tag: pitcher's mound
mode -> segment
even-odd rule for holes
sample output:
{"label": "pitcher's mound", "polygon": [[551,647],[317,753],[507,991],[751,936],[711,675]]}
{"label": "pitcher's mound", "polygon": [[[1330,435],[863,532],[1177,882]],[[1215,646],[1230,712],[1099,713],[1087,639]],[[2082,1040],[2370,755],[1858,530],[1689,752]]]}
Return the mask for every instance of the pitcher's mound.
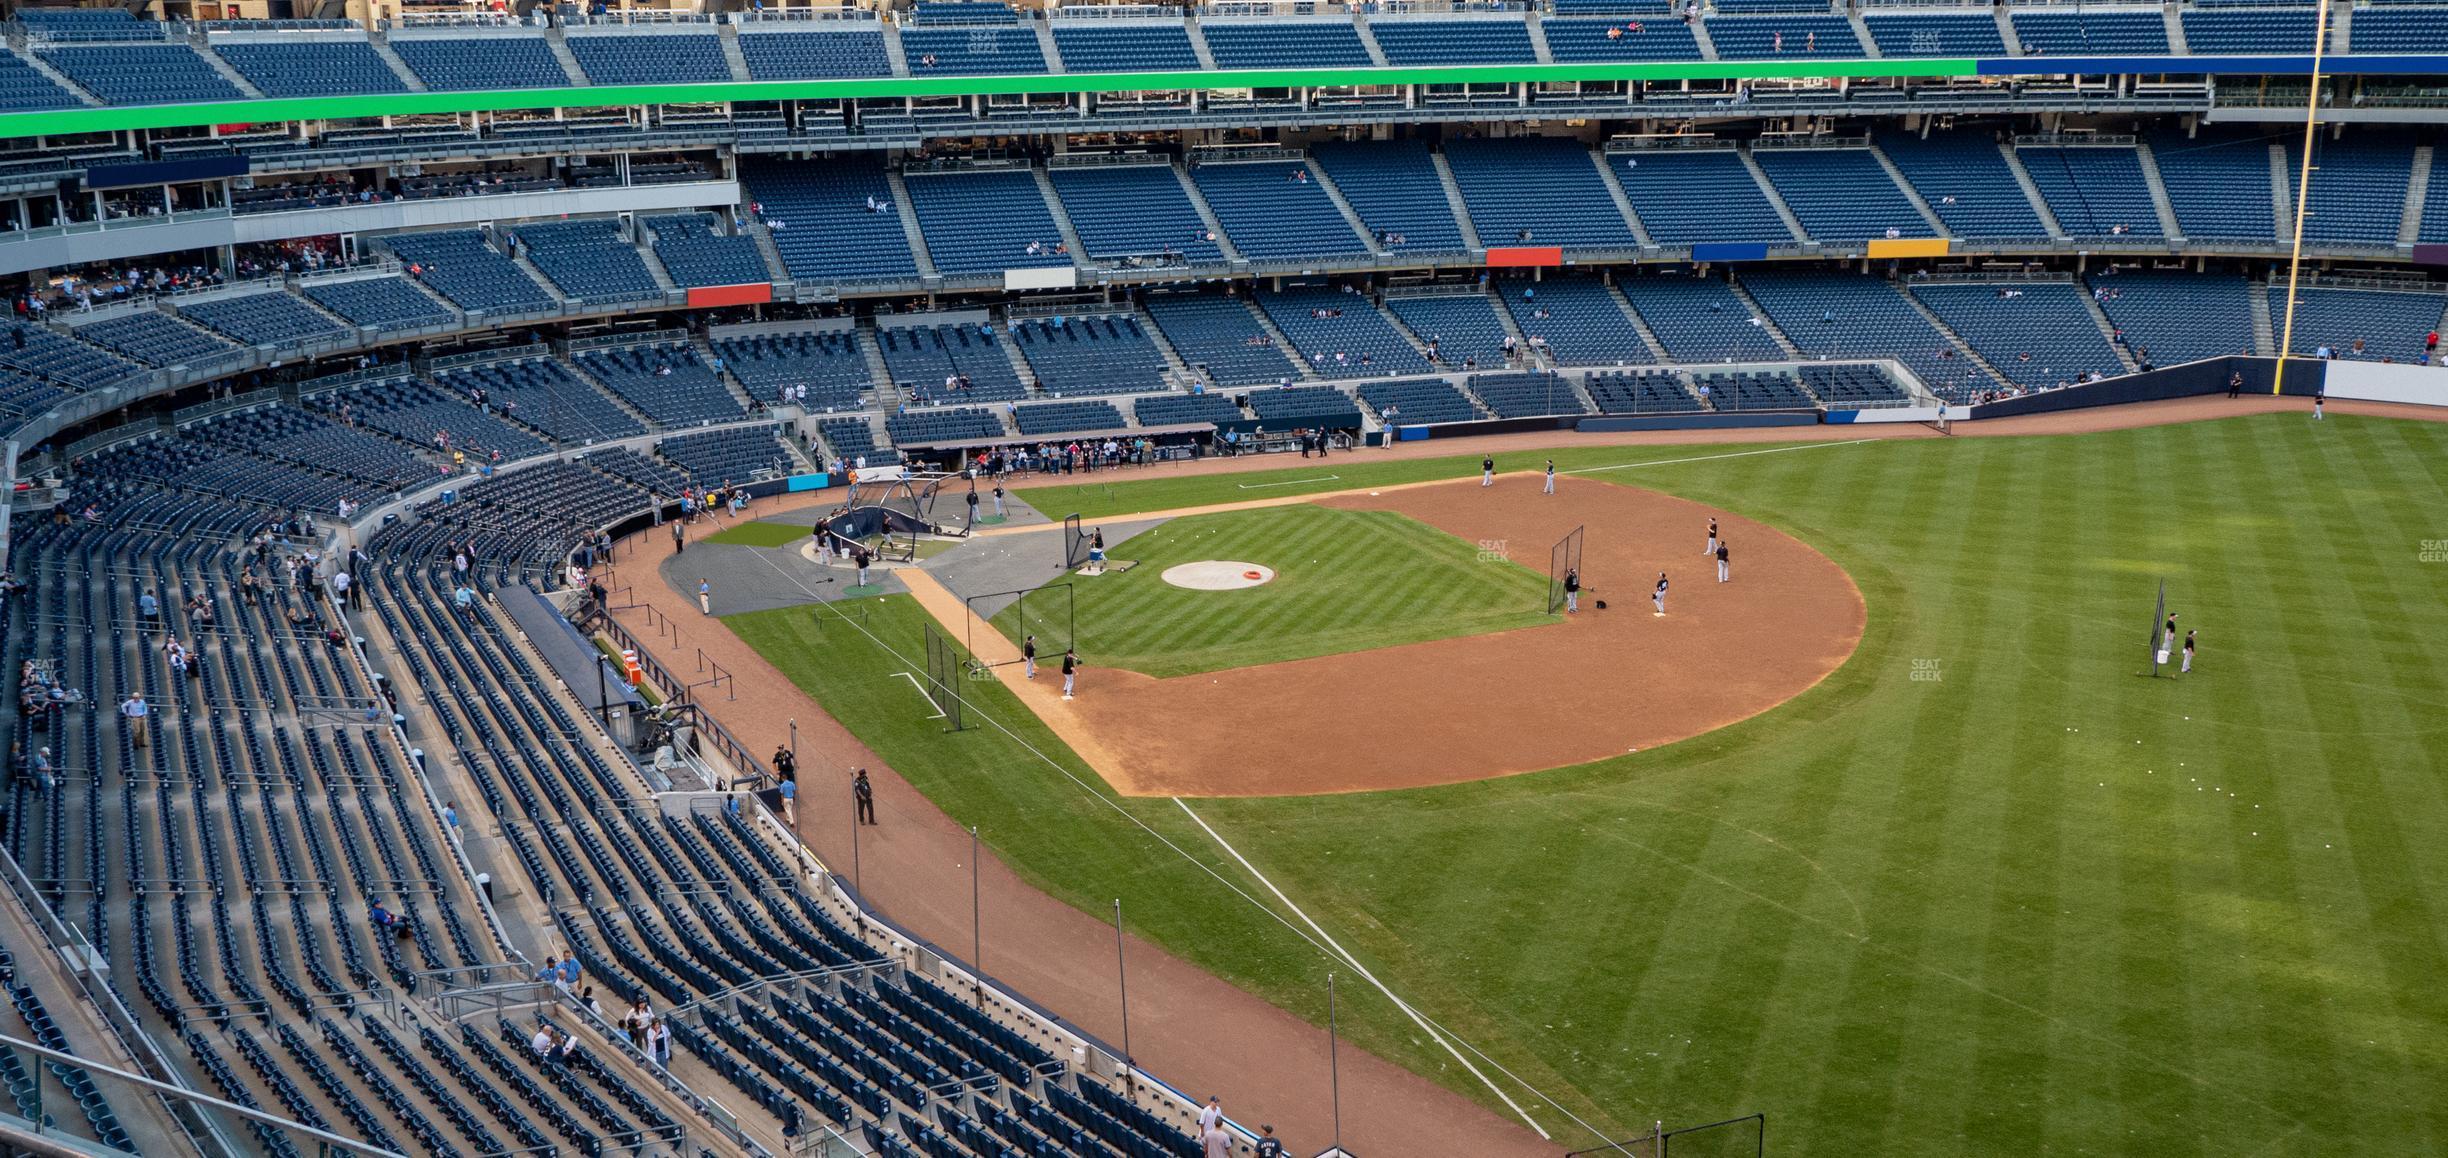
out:
{"label": "pitcher's mound", "polygon": [[1166,569],[1160,576],[1166,583],[1179,587],[1197,590],[1231,590],[1257,586],[1273,580],[1275,572],[1264,566],[1245,562],[1208,560],[1183,564]]}

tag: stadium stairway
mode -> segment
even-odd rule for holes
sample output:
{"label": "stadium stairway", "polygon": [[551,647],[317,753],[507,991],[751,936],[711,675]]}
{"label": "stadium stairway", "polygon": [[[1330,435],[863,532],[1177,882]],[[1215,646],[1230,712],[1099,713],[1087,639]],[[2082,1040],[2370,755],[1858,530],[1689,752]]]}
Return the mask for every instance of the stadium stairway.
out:
{"label": "stadium stairway", "polygon": [[[759,403],[726,366],[715,375],[741,407],[743,414],[756,414],[759,410]],[[690,335],[688,342],[701,362],[710,368],[723,363],[701,331]]]}
{"label": "stadium stairway", "polygon": [[2269,302],[2269,295],[2256,285],[2248,296],[2248,302],[2254,333],[2255,350],[2263,356],[2274,356],[2276,349],[2276,326]]}
{"label": "stadium stairway", "polygon": [[900,25],[894,21],[883,21],[879,25],[891,74],[897,76],[909,76],[910,71],[905,50],[899,35]]}
{"label": "stadium stairway", "polygon": [[1185,21],[1188,38],[1201,70],[1215,72],[1218,66],[1199,26],[1196,6],[1185,7]]}
{"label": "stadium stairway", "polygon": [[[1860,42],[1869,58],[1883,58],[1883,53],[1865,21],[1860,9],[1848,7],[1846,14],[1853,33]],[[1940,236],[1945,236],[1942,228]],[[1924,209],[1925,217],[1928,210]]]}
{"label": "stadium stairway", "polygon": [[[2019,158],[2010,141],[1999,141],[1997,147],[2003,156],[2008,169],[2050,237],[2064,241],[2068,236]],[[2001,14],[2000,20],[2007,19]],[[2155,172],[2155,167],[2148,171]]]}
{"label": "stadium stairway", "polygon": [[[1799,348],[1743,285],[1738,278],[1729,278],[1729,284],[1734,294],[1750,311],[1750,317],[1759,319],[1761,328],[1788,356],[1800,358]],[[1661,362],[1666,361],[1660,346]]]}
{"label": "stadium stairway", "polygon": [[[1669,365],[1673,363],[1655,332],[1618,286],[1610,280],[1606,284],[1606,291],[1650,352],[1653,361],[1662,365]],[[1509,327],[1515,326],[1509,311],[1500,311],[1505,317]],[[1754,316],[1758,316],[1757,305],[1753,304]],[[1594,412],[1602,408],[1593,407]]]}
{"label": "stadium stairway", "polygon": [[739,45],[737,25],[724,20],[716,25],[720,47],[734,81],[744,82],[753,80]]}
{"label": "stadium stairway", "polygon": [[2169,238],[2183,237],[2181,228],[2157,165],[2155,156],[2148,141],[2137,137],[2135,147],[2138,163],[2158,217],[2163,235]]}
{"label": "stadium stairway", "polygon": [[1237,245],[1224,231],[1218,218],[1187,173],[1178,166],[1168,166],[1200,218],[1204,227],[1215,239],[1224,258],[1230,263],[1242,261]]}
{"label": "stadium stairway", "polygon": [[651,231],[643,222],[643,214],[636,219],[636,244],[642,263],[661,291],[667,295],[680,292],[678,285],[671,277],[668,270],[648,242]]}
{"label": "stadium stairway", "polygon": [[27,51],[20,54],[19,59],[35,72],[45,77],[61,89],[89,106],[101,106],[104,102],[94,95],[76,84],[50,64],[37,52]]}
{"label": "stadium stairway", "polygon": [[1552,365],[1550,359],[1538,355],[1538,350],[1528,342],[1528,335],[1524,333],[1511,311],[1501,300],[1493,303],[1493,313],[1504,333],[1516,343],[1517,348],[1530,353],[1532,363],[1543,367]]}
{"label": "stadium stairway", "polygon": [[1321,376],[1297,344],[1293,342],[1255,302],[1243,295],[1233,298],[1252,315],[1260,329],[1272,339],[1276,348],[1294,365],[1303,379],[1315,379]]}
{"label": "stadium stairway", "polygon": [[1381,46],[1376,39],[1365,15],[1356,14],[1352,19],[1359,38],[1373,65],[1380,67],[1388,67],[1389,61]]}
{"label": "stadium stairway", "polygon": [[558,357],[554,360],[575,379],[594,389],[624,413],[650,431],[662,429],[663,425],[614,388],[591,373],[575,358]]}
{"label": "stadium stairway", "polygon": [[2102,338],[2116,355],[2121,366],[2129,373],[2138,369],[2137,359],[2129,346],[2116,340],[2117,328],[2096,299],[2087,291],[2077,295],[2098,328]]}
{"label": "stadium stairway", "polygon": [[1029,398],[1034,399],[1043,393],[1039,380],[1032,366],[1022,353],[1018,341],[1005,340],[995,343],[1004,355]]}
{"label": "stadium stairway", "polygon": [[[1594,153],[1592,158],[1610,199],[1643,250],[1654,250],[1657,246],[1621,184],[1613,166],[1609,164],[1604,153]],[[1465,229],[1469,228],[1468,214],[1457,211],[1457,219],[1463,221]]]}
{"label": "stadium stairway", "polygon": [[2275,221],[2281,224],[2281,241],[2287,240],[2287,234],[2296,218],[2295,193],[2295,173],[2285,144],[2273,142],[2267,146]]}
{"label": "stadium stairway", "polygon": [[429,92],[429,86],[410,69],[389,46],[385,34],[379,30],[369,33],[368,42],[373,51],[399,78],[410,92]]}
{"label": "stadium stairway", "polygon": [[2419,233],[2424,206],[2427,200],[2435,151],[2433,145],[2423,144],[2415,147],[2412,168],[2408,183],[2405,205],[2397,240],[2402,245],[2410,245],[2420,240]]}
{"label": "stadium stairway", "polygon": [[[1879,149],[1874,140],[1867,147],[1868,153],[1883,169],[1908,201],[1932,228],[1936,237],[1945,238],[1953,235],[1931,206],[1883,150]],[[1866,45],[1872,42],[1865,32],[1863,39]],[[1860,18],[1857,13],[1854,19],[1858,23]]]}
{"label": "stadium stairway", "polygon": [[[1450,167],[1442,151],[1430,150],[1430,162],[1437,175],[1449,209],[1459,228],[1466,246],[1473,251],[1481,251],[1483,247]],[[1614,194],[1620,198],[1621,194],[1619,187]],[[1543,38],[1536,42],[1543,46]]]}
{"label": "stadium stairway", "polygon": [[855,332],[882,411],[888,414],[894,412],[908,400],[903,397],[888,364],[884,358],[880,341],[872,324],[858,324]]}
{"label": "stadium stairway", "polygon": [[767,228],[762,221],[747,220],[745,224],[767,269],[770,280],[777,283],[786,283],[792,280]]}
{"label": "stadium stairway", "polygon": [[1692,23],[1690,27],[1702,60],[1715,61],[1721,59],[1716,49],[1708,29],[1708,21],[1704,19]]}
{"label": "stadium stairway", "polygon": [[2171,53],[2177,55],[2190,55],[2190,49],[2185,37],[2182,18],[2183,6],[2175,4],[2170,4],[2163,7],[2162,16]]}
{"label": "stadium stairway", "polygon": [[217,54],[209,50],[204,43],[194,45],[199,56],[218,74],[250,99],[261,99],[266,95],[235,68]]}
{"label": "stadium stairway", "polygon": [[2010,56],[2024,56],[2026,53],[2013,27],[2011,16],[2013,9],[2007,5],[1999,5],[1993,9],[1993,17],[1999,30],[2001,40]]}
{"label": "stadium stairway", "polygon": [[1552,51],[1544,35],[1543,24],[1534,10],[1526,15],[1526,25],[1535,60],[1541,64],[1551,64],[1555,63]]}
{"label": "stadium stairway", "polygon": [[1129,316],[1165,360],[1168,372],[1176,381],[1187,382],[1195,378],[1186,362],[1169,338],[1147,313],[1134,307]]}
{"label": "stadium stairway", "polygon": [[1322,166],[1309,162],[1303,164],[1314,184],[1322,191],[1352,229],[1363,241],[1372,255],[1383,256],[1388,253]]}
{"label": "stadium stairway", "polygon": [[2018,380],[2004,374],[1914,294],[1901,286],[1890,283],[1887,288],[1905,301],[1934,329],[1948,340],[1961,356],[1967,359],[1996,383],[2011,383]]}
{"label": "stadium stairway", "polygon": [[1736,151],[1748,171],[1795,240],[1802,241],[1810,238],[1798,218],[1784,200],[1774,184],[1759,166],[1750,149],[1743,148]]}
{"label": "stadium stairway", "polygon": [[1021,21],[1031,27],[1039,44],[1048,74],[1059,75],[1068,71],[1060,55],[1058,45],[1053,34],[1050,21],[1024,12]]}
{"label": "stadium stairway", "polygon": [[1087,264],[1087,251],[1057,192],[1052,185],[1049,171],[1041,165],[1032,165],[1030,170],[1068,252],[1074,257],[1075,263]]}
{"label": "stadium stairway", "polygon": [[915,262],[917,271],[922,279],[938,279],[940,275],[933,262],[913,207],[909,191],[898,168],[887,166],[883,172],[893,201],[893,208],[900,222]]}
{"label": "stadium stairway", "polygon": [[575,87],[583,87],[593,84],[568,49],[562,27],[556,23],[546,31],[545,43],[567,78],[569,84]]}

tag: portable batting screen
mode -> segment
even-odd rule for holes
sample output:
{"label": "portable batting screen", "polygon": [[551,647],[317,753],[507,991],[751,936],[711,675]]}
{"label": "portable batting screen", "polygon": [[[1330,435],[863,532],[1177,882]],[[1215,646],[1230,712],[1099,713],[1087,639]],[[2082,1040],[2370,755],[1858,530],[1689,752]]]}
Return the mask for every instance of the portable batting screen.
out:
{"label": "portable batting screen", "polygon": [[924,625],[926,663],[925,692],[945,721],[947,730],[960,730],[965,726],[958,684],[962,658],[954,643],[931,623]]}
{"label": "portable batting screen", "polygon": [[[1585,526],[1577,526],[1552,547],[1546,611],[1550,614],[1556,613],[1566,602],[1565,579],[1568,574],[1577,570],[1581,567]],[[1586,587],[1586,576],[1582,581]]]}
{"label": "portable batting screen", "polygon": [[1067,571],[1082,567],[1088,562],[1090,549],[1090,538],[1083,525],[1081,516],[1075,513],[1066,517],[1064,523],[1063,543],[1064,559],[1063,567]]}
{"label": "portable batting screen", "polygon": [[[970,655],[977,655],[975,634],[982,619],[989,633],[1002,632],[1016,644],[1033,635],[1036,639],[1040,664],[1062,656],[1063,652],[1076,646],[1076,602],[1072,583],[1062,581],[1039,588],[974,595],[964,598]],[[997,619],[1006,620],[1006,626],[996,626]]]}
{"label": "portable batting screen", "polygon": [[2147,656],[2147,671],[2155,679],[2165,659],[2160,650],[2163,642],[2163,627],[2167,616],[2165,579],[2159,581],[2157,599],[2150,631]]}

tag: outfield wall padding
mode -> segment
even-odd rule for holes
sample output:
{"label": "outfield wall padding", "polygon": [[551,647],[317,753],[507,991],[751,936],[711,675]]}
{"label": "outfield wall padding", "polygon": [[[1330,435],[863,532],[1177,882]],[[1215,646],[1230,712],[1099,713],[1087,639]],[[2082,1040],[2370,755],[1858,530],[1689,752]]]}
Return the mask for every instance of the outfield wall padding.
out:
{"label": "outfield wall padding", "polygon": [[[2231,373],[2243,374],[2245,394],[2269,394],[2278,360],[2258,357],[2228,357],[2208,360],[2083,385],[2007,399],[1970,408],[1969,418],[1978,419],[2058,412],[2096,407],[2225,393]],[[2309,396],[2322,390],[2328,364],[2317,360],[2297,358],[2289,360],[2284,393],[2294,396]]]}
{"label": "outfield wall padding", "polygon": [[1803,426],[1820,424],[1818,412],[1772,411],[1768,412],[1695,413],[1665,415],[1594,416],[1582,419],[1576,427],[1580,432],[1599,433],[1664,430],[1719,429],[1731,428]]}
{"label": "outfield wall padding", "polygon": [[2448,367],[2394,363],[2339,361],[2327,366],[2326,387],[2330,397],[2448,407]]}

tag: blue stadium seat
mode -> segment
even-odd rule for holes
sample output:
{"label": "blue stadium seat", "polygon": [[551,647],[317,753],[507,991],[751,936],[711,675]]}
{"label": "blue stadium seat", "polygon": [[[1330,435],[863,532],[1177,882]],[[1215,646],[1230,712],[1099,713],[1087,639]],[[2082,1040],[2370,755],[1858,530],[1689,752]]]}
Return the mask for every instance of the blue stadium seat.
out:
{"label": "blue stadium seat", "polygon": [[1351,378],[1425,373],[1433,369],[1422,354],[1393,327],[1366,295],[1313,287],[1299,287],[1258,294],[1257,300],[1269,318],[1303,354],[1319,375],[1330,378]]}
{"label": "blue stadium seat", "polygon": [[1485,416],[1470,399],[1445,380],[1438,378],[1372,380],[1361,385],[1358,394],[1383,421],[1391,409],[1397,423],[1405,426],[1478,421]]}
{"label": "blue stadium seat", "polygon": [[700,213],[647,217],[642,220],[653,236],[653,250],[676,286],[691,288],[770,283],[774,278],[754,240],[744,232],[720,233],[713,215]]}
{"label": "blue stadium seat", "polygon": [[1754,324],[1755,311],[1735,293],[1722,276],[1706,277],[1670,273],[1653,276],[1622,276],[1616,284],[1673,362],[1704,363],[1781,361],[1788,357],[1764,326]]}
{"label": "blue stadium seat", "polygon": [[1384,305],[1431,354],[1439,368],[1481,369],[1507,365],[1504,343],[1508,333],[1493,301],[1483,293],[1426,296],[1388,296]]}
{"label": "blue stadium seat", "polygon": [[2046,229],[1996,143],[1987,134],[1975,131],[1933,132],[1928,138],[1906,132],[1881,132],[1874,141],[1955,237],[1966,239],[2045,238]]}
{"label": "blue stadium seat", "polygon": [[1939,283],[1913,285],[1909,291],[2011,383],[2034,390],[2074,384],[2094,372],[2114,377],[2125,369],[2082,300],[2085,289],[2071,283],[2033,283],[1987,284]]}
{"label": "blue stadium seat", "polygon": [[1867,149],[1768,149],[1754,149],[1754,159],[1811,239],[1823,242],[1855,242],[1891,237],[1926,238],[1937,234],[1873,155]]}
{"label": "blue stadium seat", "polygon": [[2126,270],[2110,274],[2092,274],[2088,283],[2111,322],[2124,332],[2126,344],[2161,368],[2213,357],[2256,353],[2250,295],[2258,290],[2246,278],[2236,275]]}
{"label": "blue stadium seat", "polygon": [[[2334,139],[2324,134],[2315,142],[2305,235],[2307,241],[2393,246],[2398,240],[2413,163],[2413,140],[2375,128]],[[2302,159],[2300,134],[2290,134],[2284,143],[2290,184],[2300,175]]]}
{"label": "blue stadium seat", "polygon": [[743,183],[763,209],[773,243],[793,278],[814,281],[916,277],[916,265],[882,168],[873,158],[811,164],[744,157],[740,163]]}
{"label": "blue stadium seat", "polygon": [[1534,283],[1510,280],[1497,283],[1499,294],[1516,326],[1557,365],[1580,366],[1647,364],[1655,359],[1606,285],[1592,277],[1556,277]]}
{"label": "blue stadium seat", "polygon": [[254,86],[271,97],[305,97],[354,94],[396,93],[408,91],[406,83],[368,43],[359,39],[315,38],[311,40],[256,40],[213,43],[212,50]]}
{"label": "blue stadium seat", "polygon": [[1445,155],[1481,244],[1488,247],[1524,245],[1632,250],[1638,242],[1616,208],[1588,148],[1576,140],[1535,137],[1515,140],[1454,139],[1445,143]]}
{"label": "blue stadium seat", "polygon": [[1738,153],[1730,149],[1647,149],[1606,155],[1605,161],[1612,167],[1632,207],[1654,242],[1667,247],[1709,242],[1760,242],[1772,245],[1791,245],[1796,240]]}
{"label": "blue stadium seat", "polygon": [[1709,19],[1705,26],[1720,59],[1849,59],[1867,56],[1848,19],[1820,12],[1814,15],[1720,16]]}
{"label": "blue stadium seat", "polygon": [[[2448,296],[2441,293],[2306,286],[2298,290],[2292,348],[2295,356],[2309,356],[2325,345],[2336,358],[2349,360],[2415,362],[2422,360],[2425,334],[2441,329],[2443,312],[2448,309]],[[2286,305],[2283,280],[2266,288],[2273,327],[2283,327]]]}
{"label": "blue stadium seat", "polygon": [[1193,263],[1220,263],[1223,254],[1170,164],[1133,164],[1103,166],[1068,166],[1052,169],[1049,175],[1065,213],[1092,259],[1118,259],[1141,255],[1172,254]]}
{"label": "blue stadium seat", "polygon": [[1516,14],[1479,19],[1408,19],[1398,16],[1372,16],[1369,29],[1390,66],[1533,64],[1537,58],[1526,26]]}
{"label": "blue stadium seat", "polygon": [[1133,416],[1140,426],[1149,427],[1237,421],[1246,416],[1228,396],[1215,393],[1161,394],[1138,397],[1133,400]]}
{"label": "blue stadium seat", "polygon": [[813,410],[855,409],[875,385],[855,331],[848,330],[799,333],[768,333],[715,339],[711,345],[730,373],[760,402],[776,403],[784,386],[807,386],[806,404]]}
{"label": "blue stadium seat", "polygon": [[1167,361],[1131,315],[1094,315],[1031,320],[1010,331],[1010,340],[1029,365],[1041,394],[1057,397],[1074,394],[1134,392],[1166,389]]}
{"label": "blue stadium seat", "polygon": [[214,335],[155,311],[141,310],[77,327],[75,332],[77,339],[108,349],[141,363],[156,366],[180,365],[230,352],[235,347]]}
{"label": "blue stadium seat", "polygon": [[910,171],[903,177],[930,256],[937,270],[946,274],[997,272],[1007,269],[1060,267],[1074,264],[1071,256],[1055,253],[1063,238],[1033,175],[1023,168],[933,173]]}
{"label": "blue stadium seat", "polygon": [[881,30],[872,23],[843,22],[844,27],[816,30],[795,29],[764,31],[753,25],[744,26],[737,40],[752,80],[851,79],[891,76],[891,65]]}
{"label": "blue stadium seat", "polygon": [[1021,435],[1032,437],[1093,431],[1100,432],[1120,429],[1127,425],[1121,414],[1109,401],[1096,400],[1055,402],[1016,406],[1013,411],[1014,424]]}
{"label": "blue stadium seat", "polygon": [[2182,233],[2191,241],[2226,240],[2265,242],[2276,236],[2269,142],[2260,133],[2202,126],[2191,139],[2174,132],[2161,133],[2150,140],[2153,158]]}
{"label": "blue stadium seat", "polygon": [[2167,55],[2171,51],[2163,15],[2155,7],[2147,9],[2094,9],[2090,10],[2012,9],[2012,26],[2027,54],[2064,55]]}
{"label": "blue stadium seat", "polygon": [[279,345],[343,337],[348,330],[287,292],[275,291],[206,300],[178,303],[179,315],[249,345]]}
{"label": "blue stadium seat", "polygon": [[183,44],[112,44],[56,45],[35,49],[40,57],[75,83],[109,105],[141,105],[245,100],[244,94],[221,75],[193,49]]}
{"label": "blue stadium seat", "polygon": [[466,38],[390,38],[389,47],[432,90],[449,91],[522,89],[567,86],[570,80],[542,37],[521,35],[498,35]]}
{"label": "blue stadium seat", "polygon": [[1201,22],[1201,32],[1219,69],[1341,68],[1368,67],[1374,63],[1350,20],[1276,19],[1260,21],[1210,20]]}
{"label": "blue stadium seat", "polygon": [[1471,391],[1495,418],[1516,418],[1584,414],[1590,412],[1569,378],[1555,371],[1482,374],[1473,375],[1468,382]]}
{"label": "blue stadium seat", "polygon": [[1902,296],[1903,291],[1883,278],[1850,273],[1766,269],[1740,274],[1740,283],[1807,360],[1893,358],[1915,374],[1935,394],[1954,402],[1968,402],[1976,392],[1992,389],[1996,384]]}
{"label": "blue stadium seat", "polygon": [[1289,379],[1299,374],[1295,366],[1253,317],[1242,299],[1212,294],[1168,293],[1148,295],[1142,306],[1186,364],[1207,374],[1212,381],[1223,386],[1247,386]]}
{"label": "blue stadium seat", "polygon": [[1637,371],[1607,371],[1590,374],[1584,384],[1594,404],[1604,414],[1665,414],[1702,412],[1705,408],[1684,384],[1680,376],[1672,371],[1641,370]]}
{"label": "blue stadium seat", "polygon": [[993,328],[977,324],[878,327],[877,337],[885,363],[898,387],[914,400],[934,403],[1005,402],[1027,398],[1027,392]]}
{"label": "blue stadium seat", "polygon": [[463,309],[505,313],[551,309],[557,302],[539,283],[490,245],[479,230],[448,230],[423,233],[393,235],[381,239],[409,269],[409,275]]}
{"label": "blue stadium seat", "polygon": [[2354,12],[2350,29],[2350,47],[2354,53],[2431,53],[2448,52],[2448,12],[2438,8],[2386,7],[2374,6]]}
{"label": "blue stadium seat", "polygon": [[1008,433],[999,415],[993,410],[975,407],[932,407],[911,409],[889,416],[886,421],[888,434],[894,444],[902,447],[940,443],[975,441],[1007,437]]}
{"label": "blue stadium seat", "polygon": [[2162,236],[2163,231],[2135,149],[2121,145],[2026,145],[2016,147],[2016,154],[2066,235],[2081,238],[2097,238],[2121,235],[2142,238]]}
{"label": "blue stadium seat", "polygon": [[1883,57],[2000,57],[2009,55],[1995,17],[1988,9],[1971,12],[1899,12],[1865,11],[1863,19],[1879,52]]}
{"label": "blue stadium seat", "polygon": [[1316,165],[1332,180],[1363,223],[1389,251],[1400,254],[1462,252],[1467,246],[1426,144],[1416,141],[1332,142],[1316,146],[1311,156]]}
{"label": "blue stadium seat", "polygon": [[904,59],[912,76],[947,75],[1036,75],[1048,71],[1041,44],[1030,28],[969,25],[904,27],[900,34]]}
{"label": "blue stadium seat", "polygon": [[690,344],[665,342],[635,346],[589,349],[574,356],[574,364],[657,422],[670,427],[739,419],[743,412],[740,404]]}
{"label": "blue stadium seat", "polygon": [[691,32],[668,34],[566,35],[565,45],[591,83],[607,85],[633,85],[726,82],[734,79],[717,35]]}
{"label": "blue stadium seat", "polygon": [[570,299],[596,305],[660,300],[664,294],[636,248],[623,234],[620,222],[609,219],[523,222],[504,228],[525,256]]}
{"label": "blue stadium seat", "polygon": [[74,96],[10,51],[0,48],[0,112],[36,111],[80,107],[80,102]]}
{"label": "blue stadium seat", "polygon": [[1051,28],[1065,72],[1090,73],[1150,71],[1195,71],[1200,67],[1185,24],[1177,19],[1122,19],[1056,20]]}
{"label": "blue stadium seat", "polygon": [[2260,9],[2186,9],[2180,14],[2189,51],[2196,54],[2267,54],[2306,55],[2311,51],[2316,29],[2316,12],[2309,6]]}
{"label": "blue stadium seat", "polygon": [[394,276],[308,283],[301,288],[304,295],[327,310],[358,326],[369,326],[398,331],[450,323],[455,317],[448,309],[404,279]]}
{"label": "blue stadium seat", "polygon": [[1367,253],[1368,247],[1301,161],[1210,162],[1195,164],[1189,174],[1237,250],[1246,258],[1257,260],[1314,258]]}
{"label": "blue stadium seat", "polygon": [[1592,63],[1626,61],[1701,60],[1701,50],[1693,30],[1678,19],[1658,12],[1656,5],[1649,5],[1646,14],[1629,18],[1592,19],[1582,18],[1547,18],[1541,24],[1552,58],[1559,63]]}

